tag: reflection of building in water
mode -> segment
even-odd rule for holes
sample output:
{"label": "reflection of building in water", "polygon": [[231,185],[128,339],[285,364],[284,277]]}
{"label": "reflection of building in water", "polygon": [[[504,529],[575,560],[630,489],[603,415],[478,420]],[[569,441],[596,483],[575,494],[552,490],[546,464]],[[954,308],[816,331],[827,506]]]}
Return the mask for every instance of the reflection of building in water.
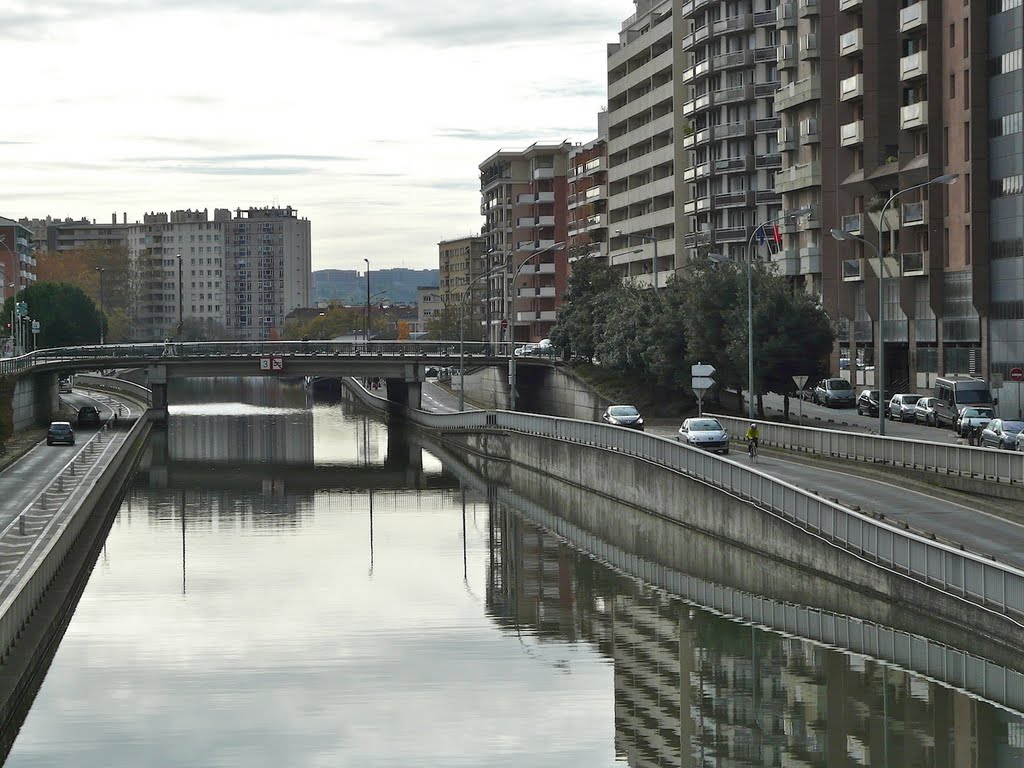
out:
{"label": "reflection of building in water", "polygon": [[121,513],[128,519],[137,514],[142,514],[153,523],[181,525],[183,514],[189,530],[264,529],[286,529],[298,527],[313,505],[313,494],[285,494],[276,490],[273,481],[267,481],[264,487],[249,494],[241,494],[236,490],[169,490],[158,495],[157,490],[144,486],[129,495]]}
{"label": "reflection of building in water", "polygon": [[263,414],[249,410],[243,416],[172,413],[168,421],[168,436],[170,459],[177,461],[201,461],[243,463],[313,464],[313,417],[311,411],[295,411],[284,415],[277,413]]}
{"label": "reflection of building in water", "polygon": [[585,637],[614,663],[616,751],[633,766],[1024,766],[1024,721],[1009,712],[891,665],[716,616],[623,576],[619,577],[503,507],[492,504],[492,553],[488,606],[498,622],[521,633],[571,642]]}

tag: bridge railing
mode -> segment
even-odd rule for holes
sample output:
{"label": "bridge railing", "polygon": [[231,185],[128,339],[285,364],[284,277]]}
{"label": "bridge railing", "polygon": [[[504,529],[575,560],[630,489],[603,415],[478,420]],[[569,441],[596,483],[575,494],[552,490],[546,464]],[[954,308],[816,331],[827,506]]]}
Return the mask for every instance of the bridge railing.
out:
{"label": "bridge railing", "polygon": [[735,461],[664,438],[604,424],[513,412],[485,411],[454,414],[430,414],[410,411],[410,419],[426,427],[441,430],[496,428],[610,450],[674,470],[749,501],[842,548],[890,570],[1005,616],[1024,626],[1024,571],[923,537],[845,507]]}
{"label": "bridge railing", "polygon": [[0,359],[0,375],[7,375],[58,362],[101,362],[107,360],[131,360],[181,357],[294,356],[368,356],[444,358],[456,363],[461,355],[468,357],[508,357],[513,345],[506,343],[443,341],[327,341],[321,340],[299,341],[269,340],[265,341],[191,342],[167,342],[132,344],[117,344],[48,348],[39,350],[17,357]]}
{"label": "bridge railing", "polygon": [[[977,478],[1009,484],[1024,484],[1024,453],[867,434],[758,421],[762,444],[819,455],[926,471],[944,475]],[[750,420],[713,414],[734,435],[744,435]]]}

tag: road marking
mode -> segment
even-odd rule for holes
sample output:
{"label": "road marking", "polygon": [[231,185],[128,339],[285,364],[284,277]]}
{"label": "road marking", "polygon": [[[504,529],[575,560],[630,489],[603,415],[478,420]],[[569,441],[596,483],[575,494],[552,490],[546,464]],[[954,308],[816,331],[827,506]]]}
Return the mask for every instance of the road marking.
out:
{"label": "road marking", "polygon": [[[1006,523],[1017,527],[1024,528],[1024,524],[998,516],[981,509],[967,506],[958,502],[952,501],[901,485],[890,482],[848,473],[838,470],[815,466],[813,469],[840,475],[845,477],[863,480],[892,488],[902,492],[909,492],[923,497],[931,501],[936,501],[951,505],[972,513],[979,513],[999,522]],[[772,456],[771,460],[796,466],[806,467],[809,465]]]}

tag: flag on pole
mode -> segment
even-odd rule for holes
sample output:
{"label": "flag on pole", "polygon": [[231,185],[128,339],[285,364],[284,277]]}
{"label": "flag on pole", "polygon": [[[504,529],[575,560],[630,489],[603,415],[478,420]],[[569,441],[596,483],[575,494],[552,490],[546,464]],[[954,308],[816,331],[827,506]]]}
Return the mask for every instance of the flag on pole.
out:
{"label": "flag on pole", "polygon": [[773,224],[773,234],[774,240],[776,244],[781,251],[782,239],[781,234],[779,228],[777,224]]}
{"label": "flag on pole", "polygon": [[765,237],[764,228],[762,224],[757,230],[756,235],[757,233],[758,245],[765,245]]}

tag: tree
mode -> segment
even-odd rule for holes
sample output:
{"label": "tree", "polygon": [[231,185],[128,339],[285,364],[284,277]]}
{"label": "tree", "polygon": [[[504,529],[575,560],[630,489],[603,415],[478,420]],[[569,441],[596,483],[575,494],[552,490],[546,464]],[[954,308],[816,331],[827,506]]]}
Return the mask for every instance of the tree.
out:
{"label": "tree", "polygon": [[569,350],[573,356],[592,361],[596,353],[602,332],[606,325],[608,314],[615,305],[614,295],[623,288],[618,276],[605,260],[588,257],[577,261],[573,264],[556,324],[552,330],[550,338],[554,346]]}
{"label": "tree", "polygon": [[30,317],[40,322],[40,331],[35,341],[36,348],[99,344],[102,317],[97,307],[81,288],[65,283],[39,282],[19,292],[16,297],[9,297],[4,304],[4,316],[10,318],[15,301],[28,303]]}
{"label": "tree", "polygon": [[100,308],[107,319],[104,337],[109,341],[123,341],[130,338],[130,315],[135,305],[136,291],[127,248],[121,245],[94,244],[65,251],[44,251],[37,255],[37,275],[40,282],[64,283],[78,287]]}

